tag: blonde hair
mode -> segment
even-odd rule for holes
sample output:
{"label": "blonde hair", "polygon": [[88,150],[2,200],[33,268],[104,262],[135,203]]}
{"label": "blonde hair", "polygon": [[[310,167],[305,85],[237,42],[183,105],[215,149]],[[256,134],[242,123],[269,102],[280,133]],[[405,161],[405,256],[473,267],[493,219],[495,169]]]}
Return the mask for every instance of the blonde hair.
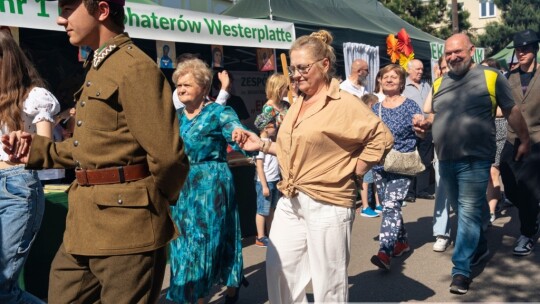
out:
{"label": "blonde hair", "polygon": [[[329,61],[329,68],[324,77],[327,83],[330,83],[331,79],[335,76],[336,70],[335,66],[336,62],[336,56],[333,47],[330,45],[333,41],[333,37],[331,33],[325,30],[321,30],[313,33],[308,36],[307,35],[299,37],[293,44],[290,49],[289,54],[290,55],[292,51],[300,49],[308,50],[308,51],[312,57],[321,59],[326,57]],[[313,65],[320,67],[320,63],[318,62]]]}
{"label": "blonde hair", "polygon": [[363,95],[362,95],[361,99],[367,106],[371,107],[379,101],[378,97],[376,95],[372,94],[365,94]]}
{"label": "blonde hair", "polygon": [[272,75],[267,79],[265,91],[267,100],[272,100],[279,103],[282,96],[281,95],[282,91],[287,87],[287,77],[282,74],[277,74],[277,73]]}
{"label": "blonde hair", "polygon": [[179,63],[176,68],[172,76],[172,80],[176,86],[179,78],[184,76],[190,74],[194,77],[195,81],[203,90],[206,95],[210,94],[209,93],[212,81],[212,71],[205,62],[197,58],[188,59]]}

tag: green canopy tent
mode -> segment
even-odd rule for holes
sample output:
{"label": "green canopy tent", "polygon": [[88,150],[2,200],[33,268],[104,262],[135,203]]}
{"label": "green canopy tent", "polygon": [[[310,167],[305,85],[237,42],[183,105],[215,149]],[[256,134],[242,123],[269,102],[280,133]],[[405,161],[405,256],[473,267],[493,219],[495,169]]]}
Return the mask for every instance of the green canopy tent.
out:
{"label": "green canopy tent", "polygon": [[389,59],[386,53],[386,37],[390,34],[395,34],[403,28],[407,31],[411,39],[416,58],[427,61],[431,58],[430,42],[443,42],[442,40],[421,31],[403,20],[386,8],[380,2],[373,0],[273,0],[264,1],[256,0],[241,0],[221,14],[230,16],[255,18],[260,19],[269,19],[294,23],[297,37],[322,29],[326,29],[333,33],[335,39],[333,43],[334,48],[340,52],[344,42],[356,42],[379,47],[381,63],[388,63]]}

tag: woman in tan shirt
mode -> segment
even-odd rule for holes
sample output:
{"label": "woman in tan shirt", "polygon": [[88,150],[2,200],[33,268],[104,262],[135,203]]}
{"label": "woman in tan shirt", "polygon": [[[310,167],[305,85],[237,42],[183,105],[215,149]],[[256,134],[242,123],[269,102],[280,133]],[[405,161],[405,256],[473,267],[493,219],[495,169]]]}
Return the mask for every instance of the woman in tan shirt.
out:
{"label": "woman in tan shirt", "polygon": [[332,36],[326,31],[322,30],[307,36],[302,36],[294,42],[289,54],[291,60],[290,73],[298,85],[301,95],[289,110],[280,128],[276,143],[261,141],[255,134],[244,131],[235,132],[232,137],[246,150],[259,150],[277,155],[283,179],[278,186],[284,195],[278,203],[274,217],[267,254],[267,278],[270,303],[306,302],[305,286],[312,281],[315,302],[343,303],[348,301],[348,280],[347,269],[350,247],[350,235],[354,218],[355,178],[360,178],[389,151],[394,142],[391,133],[375,114],[356,97],[339,89],[339,82],[334,78],[336,57],[331,46]]}

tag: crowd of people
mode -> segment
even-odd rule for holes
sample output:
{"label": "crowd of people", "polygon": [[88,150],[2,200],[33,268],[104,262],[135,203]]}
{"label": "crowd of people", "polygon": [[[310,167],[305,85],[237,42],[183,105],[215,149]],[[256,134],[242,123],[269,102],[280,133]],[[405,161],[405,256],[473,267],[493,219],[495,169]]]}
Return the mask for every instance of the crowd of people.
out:
{"label": "crowd of people", "polygon": [[[424,81],[422,60],[411,60],[406,68],[391,63],[377,71],[375,91],[368,92],[365,82],[371,69],[361,57],[352,61],[350,75],[341,83],[336,76],[336,59],[332,35],[324,29],[296,39],[289,50],[290,64],[286,75],[277,73],[266,79],[266,102],[255,119],[256,133],[244,126],[249,114],[229,89],[233,77],[224,69],[215,74],[206,62],[190,54],[178,59],[173,75],[174,93],[156,63],[140,50],[124,31],[124,0],[60,0],[57,24],[67,29],[71,45],[88,46],[93,50],[85,65],[86,77],[75,95],[76,107],[60,113],[60,105],[25,54],[10,35],[0,30],[0,113],[2,150],[0,154],[0,228],[2,247],[0,262],[0,303],[44,303],[40,299],[20,289],[17,280],[42,221],[45,195],[37,170],[48,168],[75,169],[75,180],[68,190],[69,209],[63,241],[51,266],[48,299],[49,303],[156,303],[160,294],[168,260],[171,273],[167,299],[179,303],[204,303],[215,285],[227,286],[223,302],[231,304],[239,301],[241,288],[250,285],[244,274],[239,212],[235,196],[234,179],[226,160],[230,148],[249,155],[254,152],[256,189],[255,245],[266,248],[266,281],[270,303],[307,303],[306,287],[311,281],[315,303],[344,303],[348,301],[348,265],[351,254],[352,227],[356,214],[369,218],[381,217],[378,251],[371,258],[372,265],[389,272],[393,260],[410,251],[409,239],[403,218],[403,207],[417,199],[435,199],[433,221],[434,251],[443,252],[453,241],[450,293],[468,293],[472,269],[490,255],[484,233],[496,218],[497,206],[509,200],[518,208],[521,231],[512,251],[516,257],[532,253],[539,228],[540,107],[537,56],[539,38],[530,29],[515,34],[513,47],[519,64],[504,76],[492,59],[478,64],[472,60],[475,47],[464,33],[447,38],[434,83]],[[389,152],[418,154],[424,169],[413,175],[394,171],[383,164]],[[72,129],[63,141],[55,141],[53,131],[57,122],[71,119]],[[451,241],[449,217],[452,208],[457,215],[456,239]],[[435,194],[428,192],[432,167],[435,174]],[[292,86],[295,90],[293,100],[285,98]]]}

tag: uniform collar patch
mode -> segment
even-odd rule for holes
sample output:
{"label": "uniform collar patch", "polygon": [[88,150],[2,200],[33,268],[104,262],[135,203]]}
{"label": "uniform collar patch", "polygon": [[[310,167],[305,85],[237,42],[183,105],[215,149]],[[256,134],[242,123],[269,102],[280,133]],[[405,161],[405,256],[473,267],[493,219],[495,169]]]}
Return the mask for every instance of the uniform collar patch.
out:
{"label": "uniform collar patch", "polygon": [[94,53],[93,59],[93,63],[92,65],[94,69],[97,69],[104,60],[109,55],[117,48],[117,44],[110,44],[97,53]]}

